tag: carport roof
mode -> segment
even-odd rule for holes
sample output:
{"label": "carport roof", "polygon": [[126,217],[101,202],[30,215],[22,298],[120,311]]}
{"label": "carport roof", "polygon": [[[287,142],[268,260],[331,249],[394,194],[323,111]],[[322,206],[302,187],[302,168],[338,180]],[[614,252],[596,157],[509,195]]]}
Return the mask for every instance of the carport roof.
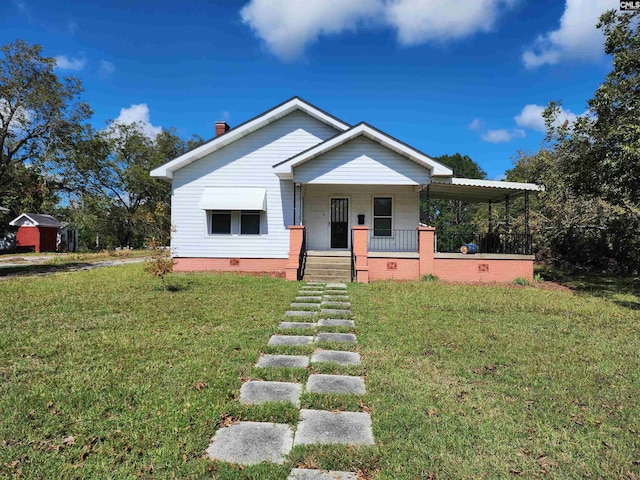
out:
{"label": "carport roof", "polygon": [[512,199],[522,195],[526,192],[539,192],[544,191],[544,186],[530,183],[511,182],[458,178],[437,178],[433,177],[429,186],[429,197],[435,199],[459,200],[478,203],[501,202],[508,196]]}

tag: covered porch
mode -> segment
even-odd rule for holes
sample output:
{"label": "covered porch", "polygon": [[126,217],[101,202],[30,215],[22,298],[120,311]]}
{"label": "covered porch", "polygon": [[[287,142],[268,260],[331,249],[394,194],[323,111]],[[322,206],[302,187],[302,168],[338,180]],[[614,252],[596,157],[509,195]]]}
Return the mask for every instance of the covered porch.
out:
{"label": "covered porch", "polygon": [[[416,279],[426,275],[434,275],[444,280],[470,282],[506,282],[521,277],[533,280],[533,266],[532,237],[529,226],[529,201],[531,193],[543,190],[542,186],[530,184],[454,178],[433,178],[427,185],[314,185],[297,183],[294,187],[294,224],[290,228],[291,236],[290,255],[297,250],[296,272],[291,271],[288,278],[304,279],[307,250],[311,250],[316,255],[351,257],[351,280],[362,282],[384,279]],[[436,199],[457,200],[488,205],[487,231],[469,233],[445,232],[441,234],[433,227],[427,213],[429,202]],[[519,197],[524,197],[524,224],[520,231],[512,229],[510,215],[512,202]],[[505,217],[498,222],[493,214],[494,206],[501,204]],[[478,250],[474,253],[461,254],[461,246],[472,243]]]}
{"label": "covered porch", "polygon": [[[283,182],[292,182],[293,204],[290,231],[290,245],[287,279],[304,279],[307,251],[349,252],[351,259],[351,279],[360,282],[387,278],[402,279],[415,279],[425,275],[434,275],[447,280],[470,281],[511,281],[518,276],[533,278],[533,259],[527,213],[524,232],[515,232],[508,228],[497,233],[491,226],[483,237],[438,238],[427,214],[428,201],[435,198],[489,203],[506,202],[506,221],[502,224],[508,224],[510,199],[524,194],[528,213],[528,196],[530,192],[543,190],[540,185],[455,178],[452,170],[425,154],[366,124],[362,123],[274,166],[274,171]],[[453,252],[465,243],[473,243],[479,252],[470,256]],[[421,201],[422,191],[426,197],[426,202]],[[494,264],[502,259],[508,263]]]}

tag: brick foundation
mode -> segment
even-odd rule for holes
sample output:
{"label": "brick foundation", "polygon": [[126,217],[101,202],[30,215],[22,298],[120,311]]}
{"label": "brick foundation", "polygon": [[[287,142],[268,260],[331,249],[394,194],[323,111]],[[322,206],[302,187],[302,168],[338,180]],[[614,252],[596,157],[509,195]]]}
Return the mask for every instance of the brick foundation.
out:
{"label": "brick foundation", "polygon": [[218,271],[257,273],[263,273],[277,274],[284,277],[289,259],[232,258],[174,258],[174,272]]}

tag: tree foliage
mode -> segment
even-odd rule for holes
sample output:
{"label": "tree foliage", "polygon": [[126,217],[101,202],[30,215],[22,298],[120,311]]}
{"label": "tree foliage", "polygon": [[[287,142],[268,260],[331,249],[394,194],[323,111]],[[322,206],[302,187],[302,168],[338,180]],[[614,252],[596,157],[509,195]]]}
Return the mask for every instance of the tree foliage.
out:
{"label": "tree foliage", "polygon": [[[154,231],[170,231],[170,185],[149,175],[150,170],[184,153],[192,144],[183,140],[173,130],[163,130],[154,138],[147,137],[139,124],[113,123],[104,131],[87,131],[86,136],[70,154],[66,177],[69,184],[74,186],[76,194],[73,202],[75,211],[85,230],[93,231],[102,238],[101,246],[141,247],[148,238],[159,236]],[[154,215],[152,224],[148,221],[150,213]]]}
{"label": "tree foliage", "polygon": [[[466,233],[474,230],[473,220],[479,206],[466,202],[454,200],[430,199],[428,203],[426,201],[426,196],[423,195],[422,200],[427,212],[430,223],[435,226],[437,231],[440,236],[444,236],[449,233]],[[486,178],[486,172],[474,161],[468,156],[457,153],[453,155],[445,155],[435,158],[435,160],[449,167],[453,170],[455,177],[481,179]]]}
{"label": "tree foliage", "polygon": [[588,102],[588,111],[571,125],[567,122],[559,125],[560,102],[552,102],[544,113],[547,129],[546,144],[534,155],[520,154],[513,169],[507,172],[507,180],[543,183],[547,191],[539,195],[531,217],[532,228],[538,233],[539,251],[540,256],[563,266],[632,273],[640,271],[640,179],[640,56],[639,13],[621,13],[610,11],[602,15],[598,24],[605,34],[605,52],[611,55],[613,68]]}
{"label": "tree foliage", "polygon": [[82,90],[80,80],[71,76],[60,80],[54,72],[55,59],[41,56],[42,47],[38,45],[29,45],[26,41],[19,40],[0,47],[4,57],[0,57],[0,181],[2,181],[10,168],[16,165],[36,162],[57,157],[65,148],[77,133],[79,125],[90,117],[91,112],[87,104],[78,100]]}

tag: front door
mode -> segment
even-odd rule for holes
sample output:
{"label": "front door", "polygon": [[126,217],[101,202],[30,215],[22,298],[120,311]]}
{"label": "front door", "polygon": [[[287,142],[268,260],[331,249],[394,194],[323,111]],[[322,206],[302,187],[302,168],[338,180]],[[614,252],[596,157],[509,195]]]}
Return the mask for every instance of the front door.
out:
{"label": "front door", "polygon": [[348,198],[331,198],[331,248],[348,248],[348,226],[349,210],[348,205],[349,201]]}

